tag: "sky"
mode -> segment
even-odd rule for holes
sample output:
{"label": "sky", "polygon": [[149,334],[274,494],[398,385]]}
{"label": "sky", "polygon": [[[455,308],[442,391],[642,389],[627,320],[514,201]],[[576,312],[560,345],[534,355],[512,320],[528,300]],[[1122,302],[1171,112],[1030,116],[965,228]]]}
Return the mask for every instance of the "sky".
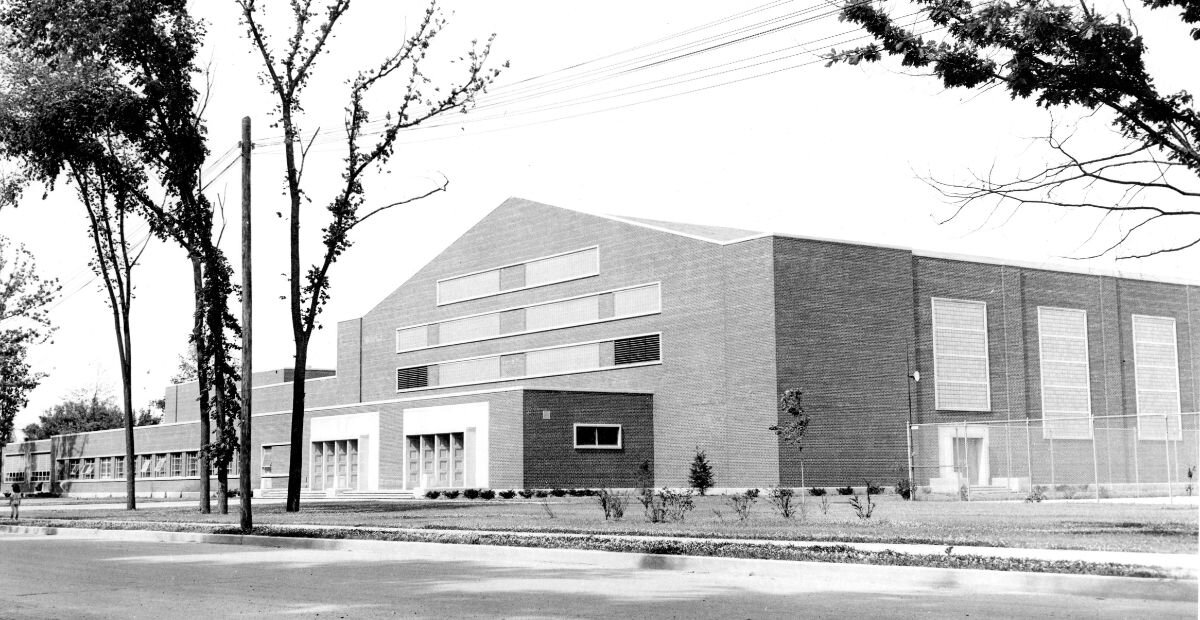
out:
{"label": "sky", "polygon": [[[1067,269],[1117,271],[1173,281],[1195,280],[1200,250],[1136,260],[1083,259],[1132,224],[1113,218],[1098,228],[1094,213],[974,208],[943,224],[955,210],[926,180],[961,181],[991,171],[1002,177],[1038,169],[1049,158],[1042,141],[1053,121],[1074,134],[1071,144],[1086,154],[1113,146],[1106,118],[1064,109],[1051,114],[1001,91],[946,90],[934,79],[903,70],[894,62],[825,68],[819,53],[865,42],[821,0],[608,2],[595,4],[537,1],[481,0],[444,3],[449,25],[430,50],[427,74],[439,84],[459,77],[449,61],[495,33],[491,61],[510,64],[472,112],[444,117],[403,135],[390,162],[366,180],[367,208],[422,193],[447,177],[450,191],[380,215],[353,236],[354,245],[332,269],[332,295],[310,349],[310,367],[334,368],[336,322],[361,316],[507,197],[515,196],[582,211],[706,224],[1045,264]],[[206,174],[209,195],[230,219],[220,241],[239,271],[239,167],[234,156],[243,115],[253,119],[253,155],[255,370],[291,367],[293,350],[286,300],[287,228],[282,157],[271,94],[258,78],[262,65],[239,24],[234,2],[193,2],[190,8],[208,27],[201,59],[207,71],[207,124],[211,157]],[[20,206],[0,211],[0,231],[35,254],[41,273],[63,283],[62,298],[53,305],[54,338],[32,350],[31,362],[48,375],[15,422],[18,430],[74,391],[98,389],[119,395],[120,377],[111,319],[103,291],[86,266],[91,253],[83,210],[65,185],[43,199],[40,191],[29,191]],[[340,182],[347,80],[396,49],[420,17],[424,4],[358,0],[340,24],[303,97],[305,138],[318,134],[302,179],[309,198],[301,216],[306,261],[317,261],[324,206]],[[179,248],[151,239],[134,274],[134,404],[139,407],[160,396],[187,345],[192,295],[190,266]],[[1149,47],[1147,63],[1162,91],[1200,91],[1197,74],[1188,67],[1195,45],[1172,13],[1137,15]],[[369,102],[378,117],[395,101],[395,90],[382,90]],[[1179,230],[1161,230],[1141,241],[1149,246],[1172,244]],[[286,14],[266,22],[278,43],[286,38]]]}

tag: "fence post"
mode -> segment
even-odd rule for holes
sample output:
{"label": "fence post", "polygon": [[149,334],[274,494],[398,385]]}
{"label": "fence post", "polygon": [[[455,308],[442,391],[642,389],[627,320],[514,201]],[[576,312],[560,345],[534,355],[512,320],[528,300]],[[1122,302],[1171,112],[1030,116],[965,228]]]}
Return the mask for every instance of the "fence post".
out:
{"label": "fence post", "polygon": [[964,437],[963,442],[964,459],[966,482],[966,501],[970,501],[971,478],[970,475],[970,463],[969,440],[967,424],[965,418],[962,422],[963,432]]}
{"label": "fence post", "polygon": [[1100,501],[1100,488],[1098,472],[1098,463],[1096,439],[1095,435],[1096,431],[1094,420],[1088,419],[1091,425],[1093,461],[1093,468],[1095,488],[1095,500],[1098,504]]}
{"label": "fence post", "polygon": [[1140,424],[1141,418],[1135,415],[1134,420],[1134,434],[1133,441],[1135,473],[1135,496],[1140,498],[1140,457],[1139,453],[1140,433]]}
{"label": "fence post", "polygon": [[1029,492],[1032,493],[1034,488],[1034,482],[1032,466],[1030,420],[1027,416],[1025,420],[1027,445],[1027,469],[1029,477]]}
{"label": "fence post", "polygon": [[1164,426],[1164,441],[1166,468],[1167,473],[1166,480],[1169,499],[1169,503],[1173,504],[1173,491],[1171,487],[1171,475],[1170,452],[1169,423],[1168,414],[1163,414]]}

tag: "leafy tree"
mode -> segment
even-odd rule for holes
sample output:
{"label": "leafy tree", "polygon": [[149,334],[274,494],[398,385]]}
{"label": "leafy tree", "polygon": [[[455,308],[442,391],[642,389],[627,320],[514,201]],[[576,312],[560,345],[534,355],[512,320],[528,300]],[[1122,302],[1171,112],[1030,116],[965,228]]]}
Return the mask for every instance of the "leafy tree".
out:
{"label": "leafy tree", "polygon": [[[11,116],[12,135],[41,130],[52,142],[31,161],[42,173],[35,178],[54,178],[63,162],[58,154],[106,147],[110,153],[125,152],[165,198],[156,201],[146,189],[124,182],[118,186],[157,237],[177,243],[190,257],[195,291],[193,341],[200,354],[201,512],[209,512],[209,461],[215,461],[220,488],[219,506],[225,512],[228,463],[237,445],[234,421],[238,414],[237,377],[229,358],[240,330],[227,305],[234,291],[229,264],[213,238],[214,208],[203,193],[202,165],[208,153],[202,116],[205,103],[193,85],[203,27],[188,14],[186,0],[9,0],[0,7],[0,31],[7,60],[30,69],[31,80],[18,85],[39,88],[43,96],[37,118]],[[210,437],[209,417],[217,423],[216,437]],[[49,127],[36,122],[47,118],[55,122]]]}
{"label": "leafy tree", "polygon": [[781,396],[778,406],[780,414],[788,417],[786,422],[768,428],[773,431],[785,442],[794,445],[798,451],[802,449],[801,443],[809,425],[810,417],[802,405],[802,391],[798,389],[787,389]]}
{"label": "leafy tree", "polygon": [[[263,80],[278,100],[276,109],[284,134],[285,179],[289,200],[290,253],[289,300],[295,355],[291,427],[291,453],[286,511],[299,511],[305,403],[305,380],[309,343],[330,293],[329,269],[351,245],[350,231],[375,215],[448,189],[448,180],[423,194],[367,208],[363,182],[370,171],[384,168],[392,155],[398,134],[442,114],[466,110],[500,72],[486,67],[492,41],[473,46],[464,56],[450,62],[461,66],[462,78],[446,88],[435,86],[424,70],[430,48],[447,23],[434,3],[430,4],[414,33],[403,40],[398,48],[372,68],[361,71],[350,80],[345,128],[347,150],[337,193],[326,207],[331,219],[323,229],[322,257],[301,275],[301,205],[306,196],[302,186],[305,158],[316,134],[303,144],[298,126],[302,94],[337,25],[349,9],[350,0],[331,0],[319,11],[312,8],[312,0],[291,2],[293,29],[279,51],[262,25],[265,11],[255,0],[237,0],[250,41],[263,62]],[[403,92],[395,105],[374,122],[365,100],[374,90],[397,82]],[[369,122],[382,126],[367,132]],[[368,136],[379,136],[366,144]]]}
{"label": "leafy tree", "polygon": [[[62,402],[52,406],[39,416],[39,421],[28,425],[23,430],[26,441],[48,439],[55,435],[87,432],[120,428],[125,425],[125,415],[123,407],[116,404],[110,396],[94,389],[90,394],[86,392],[77,392]],[[136,420],[136,426],[157,425],[159,421],[150,408],[145,408],[139,414]]]}
{"label": "leafy tree", "polygon": [[696,452],[689,471],[689,485],[698,491],[701,496],[705,495],[708,488],[713,488],[715,479],[712,466],[707,460],[705,451],[697,447]]}
{"label": "leafy tree", "polygon": [[27,360],[28,350],[31,345],[42,341],[50,335],[51,327],[45,308],[57,295],[59,288],[55,280],[44,280],[38,275],[33,257],[24,247],[12,245],[8,239],[0,235],[0,452],[12,439],[15,416],[28,405],[28,393],[35,389],[44,375],[33,371]]}
{"label": "leafy tree", "polygon": [[[966,0],[913,0],[919,12],[935,25],[941,40],[919,33],[871,2],[845,0],[840,18],[862,26],[876,41],[847,51],[831,50],[828,64],[873,62],[896,55],[903,66],[927,69],[948,88],[988,89],[1001,86],[1015,99],[1031,99],[1041,108],[1077,108],[1106,114],[1122,146],[1102,154],[1082,155],[1052,130],[1046,141],[1058,160],[1034,174],[998,180],[987,174],[966,185],[936,181],[934,185],[963,209],[976,203],[1081,209],[1104,215],[1126,215],[1129,226],[1095,256],[1114,254],[1119,258],[1135,258],[1184,250],[1200,244],[1200,183],[1200,115],[1189,92],[1166,93],[1159,90],[1145,63],[1147,44],[1129,15],[1106,15],[1085,2],[1065,4],[1047,0],[996,0],[974,4]],[[1182,21],[1190,26],[1200,23],[1200,5],[1194,0],[1142,0],[1148,10],[1179,10]],[[1148,241],[1167,231],[1183,235],[1183,241],[1145,247]],[[1200,41],[1200,27],[1190,29],[1192,38]]]}

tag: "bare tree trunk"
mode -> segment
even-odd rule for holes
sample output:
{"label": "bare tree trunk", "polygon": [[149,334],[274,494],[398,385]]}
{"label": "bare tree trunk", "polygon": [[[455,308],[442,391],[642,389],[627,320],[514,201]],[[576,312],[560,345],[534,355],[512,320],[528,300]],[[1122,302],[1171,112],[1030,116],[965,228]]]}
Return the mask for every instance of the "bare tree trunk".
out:
{"label": "bare tree trunk", "polygon": [[205,514],[211,513],[210,488],[210,478],[211,470],[207,452],[211,436],[208,416],[209,412],[209,391],[207,365],[207,353],[204,346],[204,309],[206,305],[204,301],[202,267],[200,257],[193,255],[192,260],[195,301],[195,312],[193,332],[193,339],[197,352],[197,373],[199,393],[199,414],[200,440],[199,463],[200,489],[200,513]]}
{"label": "bare tree trunk", "polygon": [[298,512],[300,508],[300,493],[302,469],[305,401],[305,372],[307,356],[307,340],[297,336],[294,374],[293,379],[293,394],[290,440],[290,451],[287,501],[285,511],[290,512]]}

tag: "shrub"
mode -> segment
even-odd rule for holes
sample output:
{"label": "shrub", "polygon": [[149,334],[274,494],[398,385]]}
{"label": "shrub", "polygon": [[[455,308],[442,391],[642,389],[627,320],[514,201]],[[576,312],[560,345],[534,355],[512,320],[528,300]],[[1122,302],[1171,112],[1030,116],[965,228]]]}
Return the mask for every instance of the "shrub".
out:
{"label": "shrub", "polygon": [[578,497],[582,495],[582,491],[579,489],[573,489],[575,488],[566,490],[567,494],[572,497]]}
{"label": "shrub", "polygon": [[739,521],[747,521],[750,515],[750,511],[758,496],[758,489],[752,489],[753,493],[749,490],[741,494],[737,494],[729,497],[728,502],[738,518]]}
{"label": "shrub", "polygon": [[969,501],[969,489],[967,485],[961,485],[959,489],[959,499],[962,501]]}
{"label": "shrub", "polygon": [[795,496],[793,489],[786,488],[772,487],[769,492],[768,497],[776,510],[783,518],[788,519],[794,518],[798,510],[798,505],[794,502]]}
{"label": "shrub", "polygon": [[845,496],[853,495],[854,493],[852,486],[848,485],[847,486],[838,488],[836,489],[838,494]]}
{"label": "shrub", "polygon": [[697,446],[695,455],[689,473],[689,484],[692,488],[697,490],[701,496],[705,496],[707,489],[714,487],[714,475],[712,466],[707,460],[705,452]]}
{"label": "shrub", "polygon": [[827,489],[820,487],[813,487],[808,490],[808,492],[811,496],[820,497],[827,495]]}
{"label": "shrub", "polygon": [[647,520],[653,523],[672,521],[683,521],[687,513],[694,509],[693,495],[691,489],[681,492],[673,491],[667,488],[656,491],[648,491],[639,495],[639,500],[642,502]]}
{"label": "shrub", "polygon": [[1054,487],[1055,491],[1061,494],[1064,499],[1073,499],[1076,494],[1075,488],[1071,485],[1061,484]]}
{"label": "shrub", "polygon": [[856,494],[849,500],[849,504],[854,510],[857,517],[861,520],[871,519],[875,506],[871,500],[871,493],[866,494],[865,502],[860,500],[859,496]]}
{"label": "shrub", "polygon": [[512,490],[507,490],[499,492],[499,496],[504,499],[512,499],[516,496],[516,492]]}
{"label": "shrub", "polygon": [[760,489],[756,488],[751,488],[744,492],[746,496],[753,499],[757,499],[760,495]]}
{"label": "shrub", "polygon": [[550,491],[550,494],[556,497],[560,498],[566,495],[566,491],[560,488],[555,488]]}
{"label": "shrub", "polygon": [[522,498],[527,499],[533,497],[535,492],[529,489],[524,489],[518,492],[518,493]]}
{"label": "shrub", "polygon": [[428,499],[437,499],[441,494],[441,492],[436,490],[429,490],[424,493],[424,497]]}
{"label": "shrub", "polygon": [[546,498],[550,495],[549,494],[546,490],[541,489],[534,491],[535,497],[540,498]]}
{"label": "shrub", "polygon": [[822,494],[818,505],[823,515],[827,515],[830,504],[830,499],[826,494]]}
{"label": "shrub", "polygon": [[442,496],[448,499],[453,499],[458,498],[462,491],[455,489],[446,490],[441,493]]}
{"label": "shrub", "polygon": [[906,478],[898,481],[895,486],[895,493],[903,498],[903,499],[908,500],[912,499],[913,495],[913,489],[910,481]]}
{"label": "shrub", "polygon": [[865,487],[867,495],[880,495],[884,493],[883,487],[876,485],[870,481],[865,481]]}
{"label": "shrub", "polygon": [[1032,491],[1025,497],[1025,502],[1030,503],[1039,503],[1046,499],[1045,487],[1039,485],[1033,487]]}
{"label": "shrub", "polygon": [[473,500],[479,498],[480,494],[480,490],[473,488],[468,488],[463,491],[463,496],[467,499]]}
{"label": "shrub", "polygon": [[607,520],[621,520],[624,514],[627,497],[624,492],[616,492],[606,489],[599,489],[595,494]]}

